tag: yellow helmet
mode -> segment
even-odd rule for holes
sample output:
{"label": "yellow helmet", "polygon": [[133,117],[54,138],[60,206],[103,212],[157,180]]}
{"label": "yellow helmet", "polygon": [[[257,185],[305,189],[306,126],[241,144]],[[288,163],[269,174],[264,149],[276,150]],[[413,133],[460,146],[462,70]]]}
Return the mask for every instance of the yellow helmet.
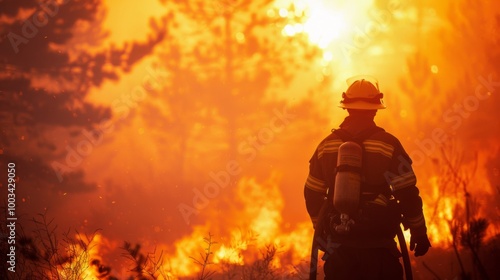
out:
{"label": "yellow helmet", "polygon": [[383,93],[380,92],[378,85],[378,81],[374,78],[370,76],[355,76],[347,80],[348,87],[347,91],[342,94],[342,99],[339,106],[340,108],[349,109],[371,110],[384,109],[386,108],[383,101]]}

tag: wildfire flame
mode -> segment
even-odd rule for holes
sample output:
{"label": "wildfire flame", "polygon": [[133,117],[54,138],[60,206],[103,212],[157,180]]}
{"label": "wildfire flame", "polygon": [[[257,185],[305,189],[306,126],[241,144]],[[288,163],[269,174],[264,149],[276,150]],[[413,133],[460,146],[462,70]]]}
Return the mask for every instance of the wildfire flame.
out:
{"label": "wildfire flame", "polygon": [[194,227],[192,234],[175,243],[176,253],[168,258],[172,274],[179,277],[190,276],[200,271],[200,267],[191,259],[199,256],[200,252],[204,250],[203,238],[211,232],[223,232],[222,226],[229,229],[229,233],[225,236],[215,237],[222,242],[214,241],[213,257],[210,261],[216,264],[228,264],[241,265],[250,264],[258,259],[263,249],[267,246],[276,246],[278,254],[285,252],[291,255],[289,262],[285,262],[278,257],[273,259],[272,266],[277,269],[292,270],[291,266],[307,259],[310,253],[310,245],[312,234],[312,227],[309,222],[298,224],[296,228],[284,229],[281,213],[284,204],[282,196],[279,190],[278,176],[274,176],[262,183],[258,183],[256,179],[247,177],[240,179],[236,187],[238,196],[236,200],[242,204],[241,211],[231,214],[234,223],[230,225],[217,224],[217,219],[209,220],[206,224]]}
{"label": "wildfire flame", "polygon": [[[495,191],[487,175],[487,164],[488,154],[484,153],[479,155],[476,163],[472,163],[464,164],[455,176],[462,176],[465,181],[460,184],[449,179],[441,177],[437,175],[430,177],[429,182],[430,188],[426,189],[424,194],[424,212],[427,219],[428,234],[433,244],[438,246],[447,247],[451,245],[453,241],[453,226],[461,225],[463,229],[467,229],[469,225],[467,223],[473,219],[482,218],[491,218],[496,213],[490,213],[494,208],[488,207],[489,198],[495,197]],[[490,221],[490,226],[486,229],[485,236],[485,241],[499,233],[495,221]],[[472,175],[462,170],[476,170],[472,177],[466,177]],[[479,197],[482,203],[477,202]],[[473,165],[477,165],[478,169]]]}
{"label": "wildfire flame", "polygon": [[90,236],[90,237],[80,233],[75,235],[75,239],[68,242],[67,246],[64,249],[63,255],[68,257],[68,261],[63,263],[57,270],[60,278],[65,279],[98,279],[99,275],[98,271],[92,264],[94,260],[102,261],[102,248],[110,244],[100,233]]}

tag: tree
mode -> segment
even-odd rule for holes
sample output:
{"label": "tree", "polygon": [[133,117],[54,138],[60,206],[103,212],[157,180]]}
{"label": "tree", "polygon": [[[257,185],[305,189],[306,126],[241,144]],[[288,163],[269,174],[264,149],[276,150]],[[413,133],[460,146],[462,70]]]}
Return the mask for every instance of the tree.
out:
{"label": "tree", "polygon": [[[102,40],[107,35],[101,28],[104,11],[100,1],[0,1],[0,165],[6,169],[9,162],[15,164],[16,187],[14,191],[17,205],[15,212],[19,224],[27,218],[48,208],[55,209],[62,204],[61,197],[67,193],[91,192],[97,187],[80,169],[81,160],[92,151],[103,130],[112,128],[110,109],[92,104],[85,98],[91,88],[98,87],[106,80],[117,80],[121,73],[130,71],[134,64],[151,52],[153,47],[163,40],[166,31],[152,23],[153,31],[146,42],[130,42],[122,46],[102,47]],[[3,268],[7,265],[3,256]],[[2,174],[2,184],[6,181]],[[74,214],[79,209],[72,209]]]}
{"label": "tree", "polygon": [[251,157],[240,144],[272,116],[274,109],[282,110],[286,103],[284,92],[297,73],[310,67],[312,61],[320,54],[319,50],[308,43],[306,35],[284,36],[282,31],[285,26],[298,24],[305,20],[304,11],[297,11],[292,4],[286,9],[281,9],[274,5],[274,1],[264,0],[256,1],[242,0],[238,1],[175,1],[176,15],[170,36],[159,62],[170,74],[170,78],[165,81],[165,87],[144,110],[145,119],[153,127],[162,129],[157,136],[163,142],[168,141],[170,150],[162,154],[171,156],[178,166],[176,174],[182,174],[188,158],[190,163],[194,161],[196,155],[203,155],[198,166],[189,165],[190,170],[202,167],[209,162],[235,160],[245,156]]}

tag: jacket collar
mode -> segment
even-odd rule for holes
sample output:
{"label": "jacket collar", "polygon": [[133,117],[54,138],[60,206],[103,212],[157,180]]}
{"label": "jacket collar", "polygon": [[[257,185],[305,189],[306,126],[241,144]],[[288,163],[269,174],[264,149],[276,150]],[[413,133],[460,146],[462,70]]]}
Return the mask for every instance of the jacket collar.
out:
{"label": "jacket collar", "polygon": [[341,123],[339,128],[344,129],[354,136],[363,131],[369,128],[376,126],[375,122],[374,122],[373,118],[368,118],[365,116],[355,116],[349,115],[351,116],[346,117],[342,123]]}

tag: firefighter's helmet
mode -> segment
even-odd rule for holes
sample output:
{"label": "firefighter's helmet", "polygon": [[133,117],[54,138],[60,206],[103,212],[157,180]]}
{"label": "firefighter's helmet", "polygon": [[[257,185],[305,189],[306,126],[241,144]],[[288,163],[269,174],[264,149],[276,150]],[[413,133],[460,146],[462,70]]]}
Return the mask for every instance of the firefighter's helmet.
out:
{"label": "firefighter's helmet", "polygon": [[378,81],[374,78],[370,76],[355,76],[347,80],[348,87],[347,91],[342,94],[342,99],[339,106],[340,108],[349,109],[371,110],[384,109],[386,108],[383,101],[383,93],[380,92],[378,85]]}

